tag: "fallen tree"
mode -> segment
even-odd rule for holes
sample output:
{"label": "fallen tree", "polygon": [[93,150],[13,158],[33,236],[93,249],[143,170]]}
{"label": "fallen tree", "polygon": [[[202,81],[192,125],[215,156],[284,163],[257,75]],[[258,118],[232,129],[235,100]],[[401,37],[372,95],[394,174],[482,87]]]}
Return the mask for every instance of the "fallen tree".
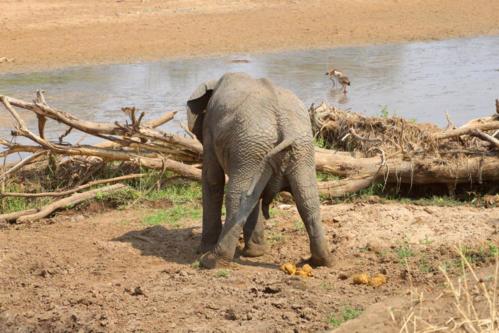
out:
{"label": "fallen tree", "polygon": [[[113,162],[122,163],[140,170],[147,169],[170,171],[183,177],[201,181],[202,146],[196,139],[163,132],[156,128],[173,119],[176,112],[167,112],[156,120],[144,121],[145,114],[132,107],[122,108],[126,118],[123,122],[101,123],[84,120],[48,105],[42,92],[38,91],[32,103],[1,95],[0,102],[15,121],[15,127],[11,132],[13,137],[23,137],[32,143],[22,144],[0,137],[0,146],[5,147],[0,153],[1,158],[22,152],[26,157],[14,165],[4,168],[0,176],[2,187],[0,197],[67,197],[54,202],[63,202],[67,198],[87,198],[86,193],[92,198],[93,190],[82,192],[92,187],[142,177],[143,173],[132,173],[108,179],[91,180],[92,176],[104,165]],[[458,129],[449,121],[448,129],[443,130],[431,124],[419,124],[395,117],[367,117],[322,104],[317,107],[313,106],[309,109],[313,130],[318,142],[327,149],[316,147],[316,164],[317,170],[343,178],[319,183],[320,194],[327,196],[339,197],[356,192],[377,183],[390,187],[406,184],[410,187],[428,184],[440,184],[451,191],[460,184],[479,184],[499,181],[498,137],[499,133],[499,114],[471,121]],[[50,164],[56,169],[69,164],[83,168],[76,182],[70,183],[62,190],[31,193],[23,192],[5,192],[5,181],[13,178],[23,169]],[[0,219],[19,222],[44,217],[53,212],[52,208],[43,208],[35,211],[0,215]],[[47,140],[44,130],[47,119],[67,125],[67,130],[55,141]],[[69,133],[73,130],[102,139],[100,143],[92,145],[64,142]],[[38,134],[30,130],[16,109],[22,109],[35,113],[38,123]],[[46,207],[61,207],[52,203]]]}
{"label": "fallen tree", "polygon": [[474,120],[459,128],[450,128],[442,130],[432,124],[419,124],[395,117],[367,117],[354,113],[341,110],[322,104],[317,107],[312,106],[309,110],[315,135],[320,143],[330,149],[316,148],[316,166],[318,170],[346,178],[339,181],[332,181],[319,184],[321,193],[335,197],[358,191],[377,182],[382,182],[385,186],[406,184],[410,187],[419,185],[440,184],[452,192],[459,184],[482,184],[486,182],[499,183],[499,164],[497,138],[499,131],[499,112],[491,117]]}

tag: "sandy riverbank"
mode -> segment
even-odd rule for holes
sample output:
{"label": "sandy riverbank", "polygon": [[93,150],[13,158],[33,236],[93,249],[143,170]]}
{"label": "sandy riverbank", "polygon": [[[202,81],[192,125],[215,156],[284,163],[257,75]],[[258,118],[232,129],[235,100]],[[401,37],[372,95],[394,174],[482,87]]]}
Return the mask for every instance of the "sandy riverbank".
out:
{"label": "sandy riverbank", "polygon": [[186,0],[180,1],[145,0],[103,2],[98,0],[3,0],[0,12],[0,39],[2,43],[0,57],[14,58],[13,62],[0,62],[0,73],[4,72],[47,69],[82,64],[111,63],[150,60],[168,57],[198,56],[224,53],[324,47],[358,44],[445,38],[474,35],[499,33],[499,2],[491,0],[335,0],[294,1],[272,0],[239,1],[235,0],[219,1]]}

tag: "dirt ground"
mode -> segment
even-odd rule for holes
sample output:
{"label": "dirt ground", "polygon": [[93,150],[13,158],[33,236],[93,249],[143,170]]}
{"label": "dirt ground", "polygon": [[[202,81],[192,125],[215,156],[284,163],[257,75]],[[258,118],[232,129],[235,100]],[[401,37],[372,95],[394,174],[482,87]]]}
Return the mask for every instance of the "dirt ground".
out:
{"label": "dirt ground", "polygon": [[72,65],[137,61],[173,57],[195,56],[226,53],[319,47],[427,39],[437,39],[484,34],[499,34],[499,1],[491,0],[285,0],[184,0],[180,1],[164,0],[2,0],[0,6],[0,58],[5,57],[13,62],[0,61],[0,72],[36,70]]}
{"label": "dirt ground", "polygon": [[[318,332],[332,329],[331,318],[337,318],[346,309],[365,310],[359,319],[348,322],[341,332],[371,332],[374,327],[380,332],[399,332],[400,326],[390,318],[388,309],[408,302],[407,291],[411,286],[431,295],[441,290],[444,280],[437,267],[443,264],[451,273],[456,264],[455,245],[462,244],[473,250],[474,263],[480,268],[490,269],[492,259],[485,250],[492,244],[499,244],[499,208],[489,208],[420,206],[396,203],[364,203],[360,202],[323,206],[322,216],[336,261],[334,267],[315,269],[311,278],[291,277],[278,269],[284,262],[295,262],[308,255],[308,240],[294,207],[275,208],[275,217],[265,223],[270,250],[266,256],[256,259],[238,258],[232,268],[224,270],[203,270],[196,267],[196,248],[200,240],[200,220],[184,220],[178,225],[146,225],[143,218],[155,210],[150,207],[92,213],[92,207],[62,213],[48,220],[30,225],[6,226],[0,232],[0,332],[282,332]],[[352,284],[352,275],[361,272],[387,274],[388,283],[378,288]]]}

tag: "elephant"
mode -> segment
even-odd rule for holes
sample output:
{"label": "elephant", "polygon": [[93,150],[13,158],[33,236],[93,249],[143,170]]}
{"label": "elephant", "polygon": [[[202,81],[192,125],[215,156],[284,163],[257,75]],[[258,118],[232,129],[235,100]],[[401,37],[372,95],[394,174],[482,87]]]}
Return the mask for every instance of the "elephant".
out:
{"label": "elephant", "polygon": [[[267,78],[255,79],[244,73],[226,73],[219,79],[205,82],[194,91],[187,102],[187,112],[188,128],[203,145],[202,188],[203,215],[202,220],[201,252],[200,265],[206,268],[228,266],[233,259],[242,231],[245,245],[241,255],[249,257],[262,256],[267,249],[264,234],[264,224],[262,216],[269,219],[269,206],[276,195],[282,190],[291,191],[309,237],[311,256],[308,262],[316,266],[324,265],[330,266],[332,262],[320,216],[320,204],[316,178],[313,138],[309,116],[302,102],[290,91],[274,85]],[[222,226],[221,214],[225,189],[226,221]],[[229,181],[225,188],[226,175]]]}

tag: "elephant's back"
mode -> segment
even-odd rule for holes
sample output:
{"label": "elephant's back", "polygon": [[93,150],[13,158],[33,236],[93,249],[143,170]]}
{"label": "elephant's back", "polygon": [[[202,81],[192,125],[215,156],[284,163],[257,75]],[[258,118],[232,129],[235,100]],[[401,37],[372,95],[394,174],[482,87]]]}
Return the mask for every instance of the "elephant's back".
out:
{"label": "elephant's back", "polygon": [[257,80],[244,73],[229,73],[222,76],[212,97],[208,105],[208,113],[212,119],[210,122],[214,136],[219,136],[223,140],[237,141],[243,138],[251,139],[251,137],[260,138],[264,137],[268,141],[277,138],[276,127],[277,129],[277,121],[275,112],[277,99],[276,92],[272,85],[268,80],[262,79]]}
{"label": "elephant's back", "polygon": [[268,79],[255,79],[244,73],[228,73],[223,75],[219,81],[214,94],[211,99],[208,107],[212,106],[213,111],[222,113],[218,116],[222,117],[227,113],[242,113],[246,112],[246,108],[254,106],[254,110],[268,108],[271,104],[275,104],[277,100],[276,89]]}
{"label": "elephant's back", "polygon": [[291,91],[275,86],[268,79],[254,79],[244,73],[231,73],[223,76],[220,80],[208,106],[207,116],[211,118],[208,122],[211,134],[215,144],[218,148],[219,159],[223,161],[239,159],[246,159],[251,156],[261,159],[285,137],[293,136],[302,144],[306,142],[312,142],[312,137],[309,116],[302,103]]}
{"label": "elephant's back", "polygon": [[244,130],[253,130],[264,129],[267,125],[275,128],[278,126],[277,122],[286,117],[287,126],[296,127],[295,130],[303,130],[303,127],[310,127],[310,122],[308,114],[302,102],[294,93],[289,90],[276,86],[266,78],[255,79],[244,73],[227,73],[222,76],[212,97],[208,105],[209,114],[216,119],[216,123],[224,126],[241,124]]}

